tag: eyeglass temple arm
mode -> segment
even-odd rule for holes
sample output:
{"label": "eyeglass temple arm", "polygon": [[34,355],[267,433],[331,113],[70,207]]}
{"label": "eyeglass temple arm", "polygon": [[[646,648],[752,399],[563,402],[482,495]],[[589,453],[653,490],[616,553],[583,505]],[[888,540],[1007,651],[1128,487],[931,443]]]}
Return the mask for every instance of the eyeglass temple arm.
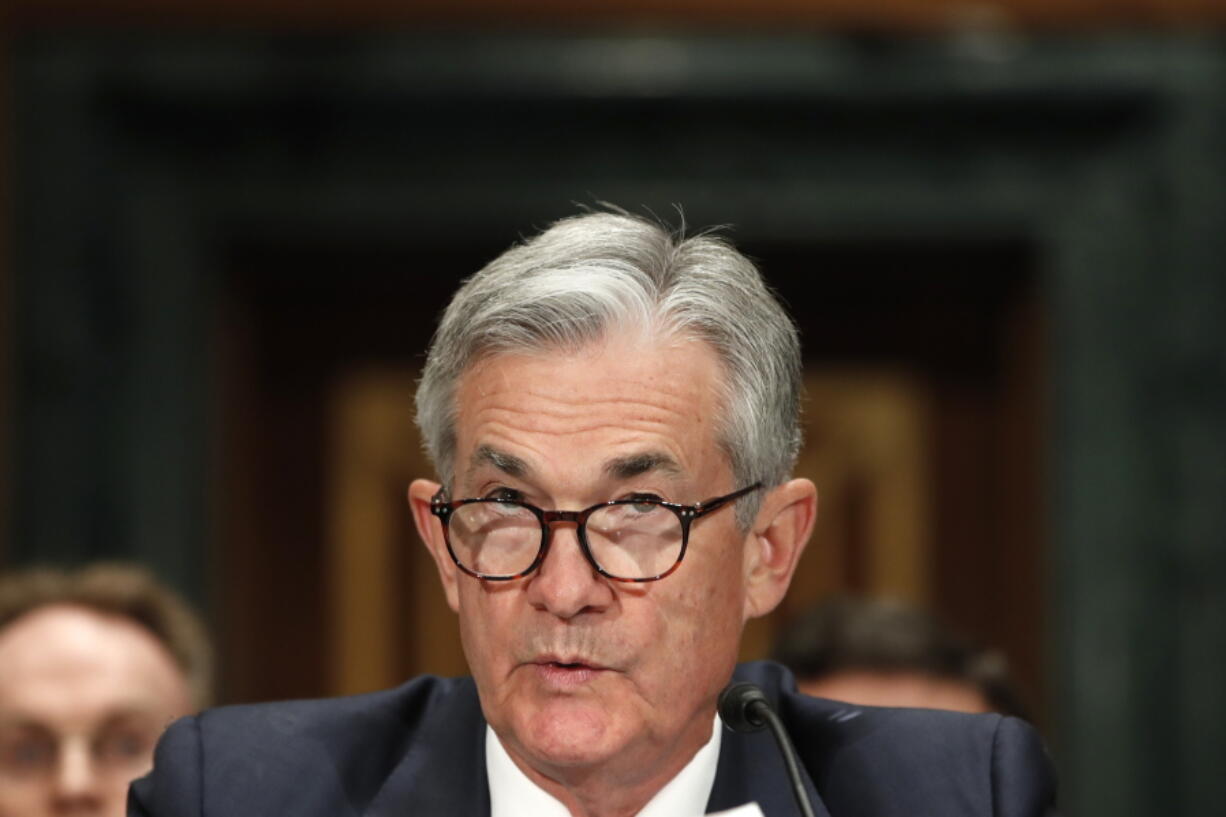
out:
{"label": "eyeglass temple arm", "polygon": [[716,497],[696,504],[693,508],[696,516],[700,516],[717,509],[730,502],[734,501],[759,488],[764,487],[760,481],[732,493],[721,497]]}

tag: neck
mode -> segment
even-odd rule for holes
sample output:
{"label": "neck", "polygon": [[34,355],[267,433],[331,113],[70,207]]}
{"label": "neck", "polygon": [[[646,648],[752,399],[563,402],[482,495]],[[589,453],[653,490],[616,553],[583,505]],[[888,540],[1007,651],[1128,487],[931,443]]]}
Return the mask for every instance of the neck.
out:
{"label": "neck", "polygon": [[506,753],[528,779],[564,805],[573,817],[632,817],[637,814],[690,763],[711,738],[711,721],[707,720],[697,729],[690,729],[671,745],[650,752],[639,749],[622,750],[618,757],[599,764],[582,767],[534,764],[505,744]]}

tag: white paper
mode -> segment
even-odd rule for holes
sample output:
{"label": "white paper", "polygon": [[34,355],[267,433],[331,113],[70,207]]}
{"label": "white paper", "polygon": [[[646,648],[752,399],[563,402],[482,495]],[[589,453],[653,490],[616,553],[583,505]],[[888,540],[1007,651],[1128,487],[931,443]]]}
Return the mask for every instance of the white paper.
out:
{"label": "white paper", "polygon": [[733,809],[717,813],[713,813],[707,817],[766,817],[757,803],[753,802]]}

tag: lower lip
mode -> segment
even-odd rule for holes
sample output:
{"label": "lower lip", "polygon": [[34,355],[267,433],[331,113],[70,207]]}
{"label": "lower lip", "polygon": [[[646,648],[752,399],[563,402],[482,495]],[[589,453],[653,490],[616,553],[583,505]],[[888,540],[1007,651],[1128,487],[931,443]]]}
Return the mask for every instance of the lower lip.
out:
{"label": "lower lip", "polygon": [[572,688],[579,687],[592,681],[605,670],[582,665],[569,666],[552,663],[536,664],[538,674],[545,682],[551,686],[562,688]]}

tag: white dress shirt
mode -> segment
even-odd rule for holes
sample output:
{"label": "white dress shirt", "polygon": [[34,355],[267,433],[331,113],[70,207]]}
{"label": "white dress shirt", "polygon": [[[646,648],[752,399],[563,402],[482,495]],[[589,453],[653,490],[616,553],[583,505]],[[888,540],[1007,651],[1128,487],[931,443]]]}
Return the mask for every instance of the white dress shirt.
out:
{"label": "white dress shirt", "polygon": [[[491,728],[487,726],[485,749],[492,817],[571,817],[570,813],[559,801],[539,787],[517,767]],[[671,780],[638,812],[637,817],[699,817],[705,814],[717,769],[721,739],[720,719],[715,716],[711,737],[682,770]]]}

